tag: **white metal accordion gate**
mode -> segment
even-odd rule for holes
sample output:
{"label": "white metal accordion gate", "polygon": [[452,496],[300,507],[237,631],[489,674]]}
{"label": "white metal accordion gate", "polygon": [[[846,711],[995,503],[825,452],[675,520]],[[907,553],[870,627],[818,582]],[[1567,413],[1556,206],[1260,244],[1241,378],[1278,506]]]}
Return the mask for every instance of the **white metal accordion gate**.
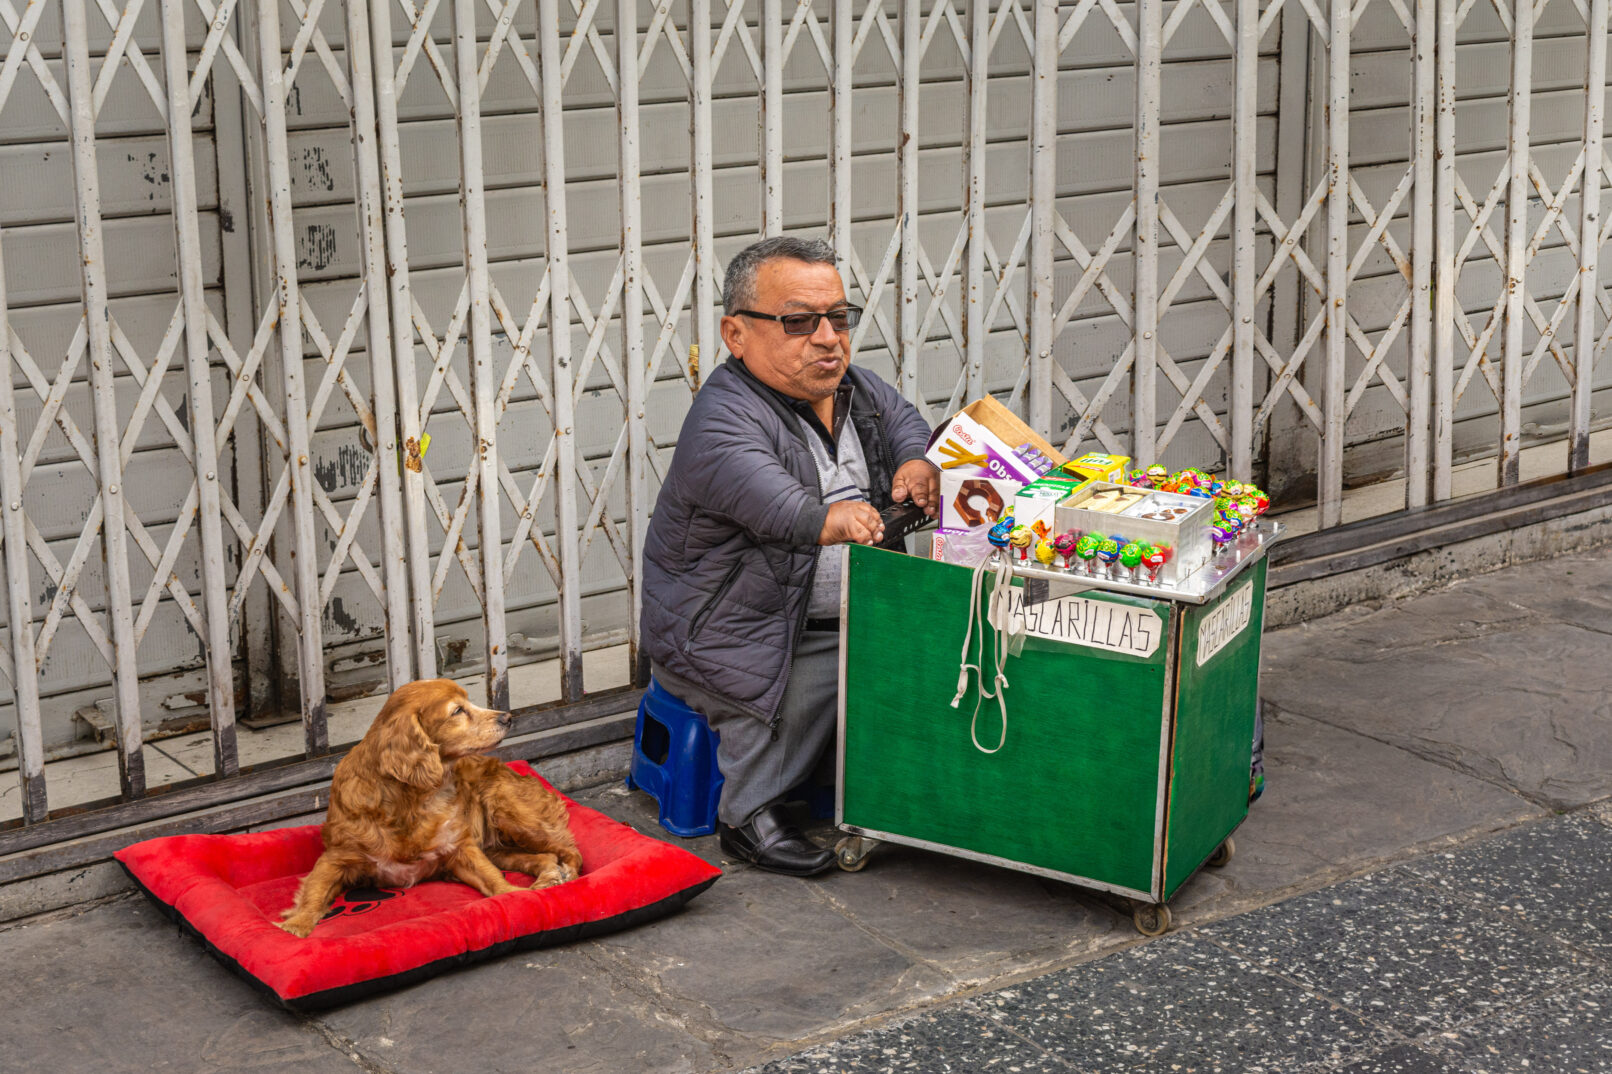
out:
{"label": "white metal accordion gate", "polygon": [[[245,0],[0,0],[0,336],[6,718],[19,779],[0,854],[50,841],[18,834],[58,823],[45,764],[99,712],[117,749],[123,804],[151,801],[148,740],[164,719],[210,730],[204,782],[237,779],[241,716],[280,706],[301,713],[303,756],[329,753],[328,698],[441,673],[479,673],[495,706],[581,701],[585,652],[608,646],[637,675],[638,552],[683,413],[718,349],[719,292],[724,259],[753,238],[788,231],[827,235],[863,319],[856,353],[937,421],[972,397],[995,392],[1070,451],[1103,448],[1174,466],[1208,463],[1262,483],[1325,529],[1345,521],[1346,488],[1385,479],[1404,483],[1397,507],[1449,500],[1475,459],[1496,489],[1522,480],[1524,449],[1543,444],[1544,473],[1585,471],[1604,415],[1612,297],[1597,268],[1612,222],[1602,220],[1608,0]],[[510,667],[557,657],[559,684],[545,696],[512,696]]]}

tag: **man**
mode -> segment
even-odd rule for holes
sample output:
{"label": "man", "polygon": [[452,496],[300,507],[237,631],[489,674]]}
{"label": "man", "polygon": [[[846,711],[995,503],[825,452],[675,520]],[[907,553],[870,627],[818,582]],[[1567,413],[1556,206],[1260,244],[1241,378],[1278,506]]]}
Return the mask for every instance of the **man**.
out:
{"label": "man", "polygon": [[841,543],[902,545],[899,536],[886,541],[879,511],[909,500],[933,516],[939,506],[937,470],[923,458],[930,430],[915,408],[877,376],[849,366],[850,334],[862,312],[849,304],[828,243],[783,237],[752,244],[730,261],[724,284],[721,335],[731,357],[710,375],[687,415],[652,518],[645,547],[642,635],[656,681],[702,715],[719,734],[718,761],[725,780],[717,813],[723,850],[763,868],[792,875],[813,875],[833,866],[833,856],[789,823],[780,805],[785,794],[811,777],[833,738],[837,708]]}

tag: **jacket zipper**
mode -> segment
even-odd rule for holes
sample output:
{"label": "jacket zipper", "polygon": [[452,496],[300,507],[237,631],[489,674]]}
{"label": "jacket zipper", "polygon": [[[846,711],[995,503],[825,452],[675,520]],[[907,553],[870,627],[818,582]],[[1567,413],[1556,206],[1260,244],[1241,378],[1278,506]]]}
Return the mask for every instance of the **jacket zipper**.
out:
{"label": "jacket zipper", "polygon": [[702,607],[691,623],[691,629],[685,644],[685,652],[689,649],[702,631],[705,624],[717,604],[731,587],[735,581],[739,571],[743,566],[742,562],[736,562],[730,569],[718,588]]}
{"label": "jacket zipper", "polygon": [[[892,453],[887,438],[884,434],[881,421],[882,412],[875,410],[873,414],[874,418],[873,432],[879,443],[879,450],[886,467],[885,474],[889,481],[893,484],[896,469]],[[897,506],[892,496],[890,506],[893,508]],[[906,547],[903,538],[902,551]]]}
{"label": "jacket zipper", "polygon": [[[873,431],[879,442],[880,452],[886,466],[886,473],[892,484],[895,474],[895,465],[888,441],[883,432],[881,423],[882,413],[875,409]],[[895,505],[892,497],[892,507]]]}
{"label": "jacket zipper", "polygon": [[[815,547],[812,565],[809,571],[805,588],[806,598],[802,603],[793,634],[789,640],[788,655],[783,675],[783,689],[780,693],[786,692],[793,665],[794,649],[803,631],[811,601],[812,590],[821,555],[822,545]],[[775,711],[767,725],[770,735],[770,741],[777,742],[779,735],[778,728],[781,721],[781,712]],[[815,473],[819,492],[819,504],[822,496],[822,474],[817,468],[814,458],[812,466]],[[847,421],[852,420],[848,413]]]}

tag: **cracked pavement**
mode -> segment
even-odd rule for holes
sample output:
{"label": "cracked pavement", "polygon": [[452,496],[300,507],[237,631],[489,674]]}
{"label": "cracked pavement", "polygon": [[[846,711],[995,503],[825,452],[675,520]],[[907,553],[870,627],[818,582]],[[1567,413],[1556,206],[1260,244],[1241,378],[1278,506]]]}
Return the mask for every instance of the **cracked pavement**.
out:
{"label": "cracked pavement", "polygon": [[[798,881],[723,862],[713,837],[684,842],[728,874],[674,918],[586,943],[500,958],[391,994],[307,1017],[272,1008],[137,897],[121,896],[0,929],[0,1001],[9,1013],[0,1070],[457,1072],[890,1071],[1196,1071],[1451,1074],[1612,1069],[1612,699],[1612,556],[1589,554],[1502,569],[1417,596],[1267,633],[1264,648],[1268,790],[1237,834],[1238,854],[1225,869],[1198,874],[1172,901],[1176,930],[1152,941],[1132,930],[1127,907],[1078,887],[909,848],[880,847],[863,872]],[[651,800],[611,783],[574,797],[661,838]]]}

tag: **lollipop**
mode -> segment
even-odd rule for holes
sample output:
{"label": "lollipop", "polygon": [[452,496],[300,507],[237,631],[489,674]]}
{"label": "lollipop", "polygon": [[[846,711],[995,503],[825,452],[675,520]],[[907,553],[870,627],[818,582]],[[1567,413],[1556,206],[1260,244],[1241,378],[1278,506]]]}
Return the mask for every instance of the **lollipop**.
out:
{"label": "lollipop", "polygon": [[1004,548],[1008,546],[1010,532],[1015,528],[1015,521],[1012,515],[1002,517],[988,532],[987,539],[994,548]]}
{"label": "lollipop", "polygon": [[1145,474],[1149,478],[1150,484],[1156,487],[1160,484],[1168,479],[1169,473],[1166,467],[1160,464],[1155,464],[1148,467]]}
{"label": "lollipop", "polygon": [[1117,561],[1119,554],[1119,543],[1111,537],[1103,537],[1098,540],[1096,548],[1096,556],[1111,572],[1113,564]]}
{"label": "lollipop", "polygon": [[1093,573],[1093,562],[1100,538],[1095,535],[1088,533],[1079,538],[1076,545],[1075,553],[1082,561],[1085,570],[1089,573]]}
{"label": "lollipop", "polygon": [[1031,543],[1034,539],[1034,533],[1026,526],[1014,526],[1009,535],[1008,542],[1017,552],[1017,560],[1021,563],[1027,563]]}
{"label": "lollipop", "polygon": [[1141,562],[1144,551],[1144,544],[1136,542],[1127,542],[1119,551],[1119,563],[1131,573],[1131,577],[1134,582],[1136,569]]}
{"label": "lollipop", "polygon": [[1140,561],[1142,566],[1148,571],[1148,581],[1156,585],[1159,580],[1159,573],[1169,557],[1170,550],[1163,546],[1149,545]]}
{"label": "lollipop", "polygon": [[1145,488],[1151,488],[1153,483],[1151,478],[1148,472],[1143,470],[1132,470],[1128,479],[1128,484],[1134,487]]}
{"label": "lollipop", "polygon": [[1053,550],[1062,558],[1062,565],[1067,569],[1072,567],[1079,536],[1075,531],[1067,531],[1055,537],[1052,543]]}
{"label": "lollipop", "polygon": [[1043,538],[1035,542],[1034,549],[1034,555],[1037,561],[1044,566],[1051,566],[1057,554],[1052,544]]}

